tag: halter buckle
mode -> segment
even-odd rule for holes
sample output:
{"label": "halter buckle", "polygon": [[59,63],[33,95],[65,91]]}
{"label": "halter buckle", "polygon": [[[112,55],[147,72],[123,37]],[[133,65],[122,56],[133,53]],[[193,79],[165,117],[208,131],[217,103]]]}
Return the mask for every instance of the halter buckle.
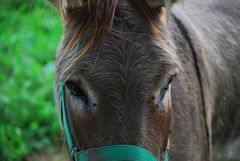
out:
{"label": "halter buckle", "polygon": [[72,146],[72,147],[69,151],[71,158],[75,161],[75,155],[77,152],[77,147],[76,146]]}

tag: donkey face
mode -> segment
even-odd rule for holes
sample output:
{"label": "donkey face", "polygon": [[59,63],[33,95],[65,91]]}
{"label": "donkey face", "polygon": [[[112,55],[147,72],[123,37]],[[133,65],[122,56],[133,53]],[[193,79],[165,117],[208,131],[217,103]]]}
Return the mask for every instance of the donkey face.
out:
{"label": "donkey face", "polygon": [[166,27],[163,20],[165,16],[163,8],[164,3],[161,0],[157,1],[151,0],[147,1],[103,0],[93,1],[68,0],[59,3],[59,10],[63,18],[65,30],[62,46],[57,59],[57,80],[63,80],[65,83],[66,91],[65,95],[69,118],[72,134],[78,146],[79,150],[116,144],[126,144],[142,146],[146,148],[160,158],[167,142],[170,123],[171,109],[171,80],[178,70],[177,58],[168,36]]}

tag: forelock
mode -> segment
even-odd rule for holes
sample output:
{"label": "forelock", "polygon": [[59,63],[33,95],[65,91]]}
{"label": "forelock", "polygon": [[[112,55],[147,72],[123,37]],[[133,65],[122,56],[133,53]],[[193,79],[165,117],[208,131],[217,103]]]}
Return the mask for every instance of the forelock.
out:
{"label": "forelock", "polygon": [[[115,34],[116,34],[112,27],[113,21],[115,17],[117,7],[121,4],[126,4],[126,2],[121,0],[89,0],[80,8],[76,8],[71,10],[67,15],[63,15],[64,22],[65,26],[65,39],[60,53],[57,58],[57,68],[58,78],[61,79],[66,72],[70,69],[72,65],[80,60],[97,44],[101,47],[105,40],[109,32]],[[154,9],[147,7],[145,0],[129,0],[128,2],[131,6],[138,14],[142,19],[146,26],[153,35],[163,44],[166,42],[164,36],[160,34],[166,31],[164,31],[161,33],[155,22],[162,23],[161,20],[162,8]],[[84,44],[80,51],[75,51],[78,49],[77,46],[79,43]],[[118,36],[122,37],[121,36],[121,32],[117,32]],[[160,27],[165,25],[160,23]],[[165,28],[163,26],[163,31]],[[86,35],[88,37],[86,40]]]}

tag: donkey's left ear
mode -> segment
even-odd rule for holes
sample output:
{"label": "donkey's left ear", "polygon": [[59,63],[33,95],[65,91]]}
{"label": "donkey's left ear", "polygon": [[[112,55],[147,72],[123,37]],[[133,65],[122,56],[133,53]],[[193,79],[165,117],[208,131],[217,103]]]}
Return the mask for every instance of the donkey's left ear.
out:
{"label": "donkey's left ear", "polygon": [[62,6],[64,10],[75,8],[83,6],[84,0],[61,0],[62,2]]}
{"label": "donkey's left ear", "polygon": [[85,0],[48,0],[54,7],[58,7],[57,8],[65,13],[67,13],[65,12],[69,9],[77,8],[78,7],[82,7]]}
{"label": "donkey's left ear", "polygon": [[169,5],[170,5],[178,1],[179,0],[146,0],[147,4],[152,8],[165,7],[169,7]]}

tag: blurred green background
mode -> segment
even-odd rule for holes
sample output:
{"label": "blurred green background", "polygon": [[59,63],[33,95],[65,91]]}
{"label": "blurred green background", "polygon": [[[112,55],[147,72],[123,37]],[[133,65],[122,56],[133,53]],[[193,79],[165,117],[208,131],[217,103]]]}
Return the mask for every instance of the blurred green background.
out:
{"label": "blurred green background", "polygon": [[62,137],[54,103],[54,88],[55,54],[61,39],[62,31],[62,25],[56,11],[44,0],[0,0],[0,161],[29,161],[52,160],[65,160],[63,152]]}

